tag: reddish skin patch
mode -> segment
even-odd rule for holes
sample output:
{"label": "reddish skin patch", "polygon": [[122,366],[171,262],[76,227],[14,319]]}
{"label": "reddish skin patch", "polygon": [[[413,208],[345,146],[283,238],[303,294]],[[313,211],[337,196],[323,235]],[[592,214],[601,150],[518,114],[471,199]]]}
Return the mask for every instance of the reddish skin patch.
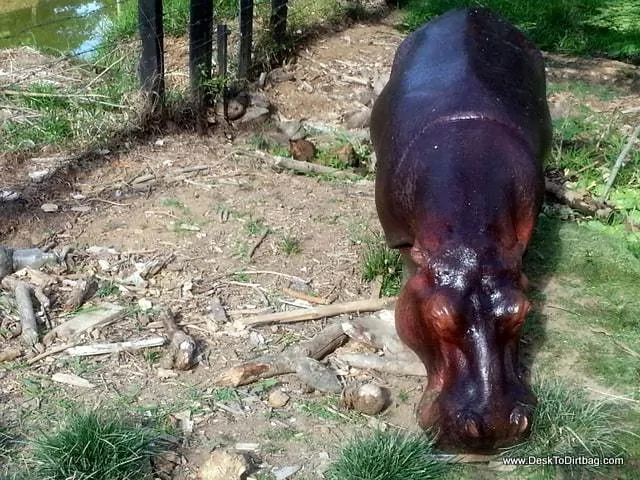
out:
{"label": "reddish skin patch", "polygon": [[484,9],[464,9],[445,14],[409,36],[397,50],[390,80],[373,107],[371,126],[372,142],[377,155],[376,206],[389,245],[400,250],[410,273],[396,305],[396,328],[401,339],[417,354],[427,368],[428,382],[416,413],[421,427],[438,429],[440,446],[447,450],[486,452],[521,441],[529,432],[536,400],[518,368],[518,348],[521,329],[530,306],[524,293],[528,282],[521,269],[522,257],[530,239],[541,206],[544,189],[542,163],[549,150],[551,131],[542,58],[539,51],[516,29]]}

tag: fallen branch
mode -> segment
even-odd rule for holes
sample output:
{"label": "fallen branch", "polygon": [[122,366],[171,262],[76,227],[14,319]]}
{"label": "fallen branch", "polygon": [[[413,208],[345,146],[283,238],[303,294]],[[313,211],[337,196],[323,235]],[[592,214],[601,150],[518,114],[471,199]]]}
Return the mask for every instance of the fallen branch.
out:
{"label": "fallen branch", "polygon": [[150,338],[130,341],[107,343],[99,343],[88,345],[83,345],[69,348],[64,351],[71,356],[88,356],[122,352],[123,351],[133,351],[148,348],[161,346],[166,343],[166,338],[157,336]]}
{"label": "fallen branch", "polygon": [[264,152],[256,151],[256,154],[261,157],[275,170],[291,170],[297,173],[306,174],[312,173],[321,174],[325,174],[349,178],[358,179],[362,178],[361,176],[351,172],[321,165],[297,160],[285,157],[268,155]]}
{"label": "fallen branch", "polygon": [[187,370],[193,365],[196,348],[196,344],[192,337],[181,331],[175,322],[171,309],[163,309],[160,313],[160,318],[167,332],[171,343],[172,353],[172,360],[173,368],[179,370]]}
{"label": "fallen branch", "polygon": [[281,354],[265,355],[233,367],[225,369],[217,377],[214,383],[224,386],[235,387],[252,383],[259,380],[290,373],[296,373],[304,383],[319,391],[335,393],[340,392],[342,387],[335,374],[332,370],[319,362],[323,358],[347,341],[347,337],[344,333],[340,324],[333,324],[323,330],[311,340],[301,346],[291,348]]}
{"label": "fallen branch", "polygon": [[545,183],[545,190],[560,202],[583,214],[594,216],[600,218],[608,218],[612,212],[611,208],[589,197],[585,194],[577,192],[567,189],[564,185],[556,183],[546,178]]}
{"label": "fallen branch", "polygon": [[32,365],[43,359],[56,354],[64,351],[68,349],[76,346],[80,344],[80,342],[72,342],[70,343],[64,344],[50,349],[40,354],[35,356],[27,361],[27,365]]}
{"label": "fallen branch", "polygon": [[43,340],[45,344],[49,344],[57,337],[68,339],[73,337],[90,329],[109,324],[123,317],[125,313],[125,309],[119,305],[110,303],[105,303],[95,307],[91,310],[77,313],[69,320],[64,323],[59,325],[46,334]]}
{"label": "fallen branch", "polygon": [[330,317],[348,313],[368,312],[380,310],[384,308],[397,299],[394,296],[389,298],[361,300],[342,304],[330,305],[299,311],[295,311],[277,312],[272,314],[261,315],[239,320],[244,324],[250,326],[255,326],[266,325],[274,323],[292,323]]}
{"label": "fallen branch", "polygon": [[623,149],[617,159],[610,174],[604,191],[601,198],[601,202],[605,202],[609,194],[609,192],[622,165],[630,150],[637,138],[640,133],[640,124],[638,124],[633,131]]}

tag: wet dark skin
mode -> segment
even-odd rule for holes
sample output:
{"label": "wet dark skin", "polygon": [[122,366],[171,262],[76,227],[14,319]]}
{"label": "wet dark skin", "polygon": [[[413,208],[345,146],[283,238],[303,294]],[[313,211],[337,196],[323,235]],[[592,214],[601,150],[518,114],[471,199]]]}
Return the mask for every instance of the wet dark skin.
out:
{"label": "wet dark skin", "polygon": [[530,306],[525,294],[527,281],[522,272],[522,258],[531,236],[544,195],[543,161],[549,150],[551,128],[547,104],[544,67],[540,52],[515,28],[485,9],[461,9],[444,14],[410,35],[397,50],[390,80],[373,107],[370,133],[377,158],[376,207],[389,246],[399,249],[406,263],[405,282],[396,306],[396,326],[399,336],[424,361],[429,380],[417,411],[420,426],[439,430],[439,447],[455,451],[488,452],[519,442],[528,435],[536,399],[519,372],[518,351],[520,333]]}

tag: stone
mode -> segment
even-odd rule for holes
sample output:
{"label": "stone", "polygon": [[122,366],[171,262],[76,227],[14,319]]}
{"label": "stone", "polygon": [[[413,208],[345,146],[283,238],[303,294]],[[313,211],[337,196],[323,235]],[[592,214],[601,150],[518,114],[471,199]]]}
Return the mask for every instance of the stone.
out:
{"label": "stone", "polygon": [[371,108],[367,108],[360,110],[355,111],[345,114],[344,118],[344,122],[345,126],[349,129],[360,129],[368,127],[370,123],[371,113]]}

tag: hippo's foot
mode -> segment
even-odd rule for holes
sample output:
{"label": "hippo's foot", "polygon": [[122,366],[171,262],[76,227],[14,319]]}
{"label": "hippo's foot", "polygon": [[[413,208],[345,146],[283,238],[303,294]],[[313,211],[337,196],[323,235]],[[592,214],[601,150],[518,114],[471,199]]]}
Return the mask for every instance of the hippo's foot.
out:
{"label": "hippo's foot", "polygon": [[437,400],[441,392],[437,389],[427,388],[424,392],[422,397],[416,408],[416,414],[419,426],[424,430],[430,430],[438,427],[440,415]]}

